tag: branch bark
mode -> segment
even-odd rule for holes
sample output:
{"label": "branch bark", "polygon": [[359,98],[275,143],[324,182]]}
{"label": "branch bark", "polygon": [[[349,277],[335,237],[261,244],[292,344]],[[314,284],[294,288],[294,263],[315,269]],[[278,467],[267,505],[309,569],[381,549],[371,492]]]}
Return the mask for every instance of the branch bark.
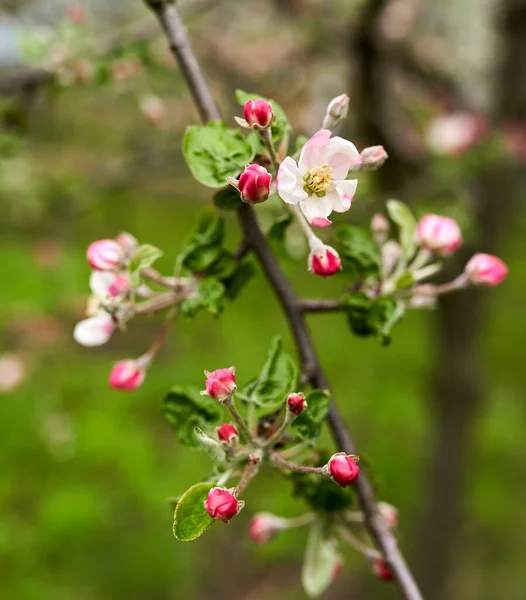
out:
{"label": "branch bark", "polygon": [[[245,242],[255,254],[271,287],[279,300],[293,334],[300,358],[305,379],[317,388],[329,389],[329,383],[318,359],[308,326],[303,315],[303,308],[275,258],[260,228],[253,208],[246,203],[238,210],[238,217],[244,236]],[[187,83],[203,121],[207,121],[220,118],[220,114],[190,44],[184,25],[172,0],[145,0],[156,15],[168,39],[171,49],[178,60]],[[356,485],[357,494],[367,527],[372,537],[391,566],[403,594],[406,600],[421,600],[421,595],[408,567],[398,547],[397,540],[390,530],[382,526],[381,520],[377,518],[377,502],[372,488],[366,477],[362,473]],[[340,449],[348,454],[356,454],[356,448],[333,396],[328,419],[333,438]]]}

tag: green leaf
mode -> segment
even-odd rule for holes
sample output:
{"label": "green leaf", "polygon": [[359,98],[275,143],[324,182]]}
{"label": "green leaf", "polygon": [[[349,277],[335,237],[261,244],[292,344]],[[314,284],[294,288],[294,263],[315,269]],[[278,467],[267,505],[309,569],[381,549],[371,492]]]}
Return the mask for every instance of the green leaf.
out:
{"label": "green leaf", "polygon": [[409,287],[414,284],[414,279],[412,274],[408,272],[407,272],[403,274],[397,279],[395,284],[397,289],[405,289]]}
{"label": "green leaf", "polygon": [[391,341],[391,330],[403,317],[405,313],[405,309],[402,302],[396,302],[394,308],[390,303],[389,307],[384,314],[385,321],[377,333],[377,338],[382,345],[388,345]]}
{"label": "green leaf", "polygon": [[365,278],[378,275],[380,271],[380,258],[378,249],[369,232],[359,227],[346,225],[341,225],[336,232],[336,238],[342,243],[343,248],[340,254],[343,262],[344,269],[351,272],[355,278]]}
{"label": "green leaf", "polygon": [[183,142],[183,153],[186,161],[193,175],[197,181],[209,187],[216,188],[225,187],[226,177],[237,177],[243,170],[245,165],[251,162],[254,156],[254,151],[251,145],[241,133],[229,128],[223,121],[213,121],[204,126],[192,125],[187,128]]}
{"label": "green leaf", "polygon": [[289,226],[293,223],[294,219],[291,213],[287,212],[275,220],[269,229],[267,233],[267,238],[270,243],[275,246],[280,247],[285,243],[286,234]]}
{"label": "green leaf", "polygon": [[220,259],[223,253],[222,244],[224,237],[224,220],[222,216],[218,215],[214,209],[209,208],[202,211],[199,219],[198,226],[187,241],[179,259],[184,267],[195,273],[205,273],[209,267],[210,267]]}
{"label": "green leaf", "polygon": [[191,318],[195,317],[197,313],[203,310],[207,310],[215,315],[219,315],[223,310],[223,302],[226,292],[225,286],[217,279],[213,277],[209,277],[197,284],[193,292],[179,304],[180,310],[183,315]]}
{"label": "green leaf", "polygon": [[386,345],[390,343],[391,339],[390,335],[392,327],[400,320],[404,313],[403,306],[399,304],[391,297],[380,297],[372,299],[362,292],[358,292],[350,295],[347,300],[346,305],[346,311],[350,327],[355,334],[361,336],[376,336],[378,340],[382,345]]}
{"label": "green leaf", "polygon": [[151,266],[155,261],[163,255],[162,250],[150,244],[143,244],[138,247],[131,259],[129,268],[132,285],[138,285],[140,282],[140,271]]}
{"label": "green leaf", "polygon": [[209,436],[198,427],[194,427],[195,438],[199,445],[207,452],[214,462],[222,464],[227,459],[223,445],[216,439]]}
{"label": "green leaf", "polygon": [[175,385],[164,398],[162,411],[166,419],[175,431],[178,439],[182,444],[196,447],[199,443],[195,435],[195,427],[205,429],[219,423],[221,413],[217,402],[207,396],[201,396],[199,389],[193,386]]}
{"label": "green leaf", "polygon": [[406,256],[409,257],[413,254],[416,248],[415,235],[416,227],[417,223],[413,214],[407,205],[397,200],[389,200],[386,204],[389,215],[394,222],[398,225],[400,238],[400,242]]}
{"label": "green leaf", "polygon": [[307,543],[302,573],[302,583],[306,593],[312,597],[318,597],[328,588],[332,581],[335,568],[341,560],[337,552],[335,542],[326,538],[326,525],[322,520],[318,519],[312,524]]}
{"label": "green leaf", "polygon": [[221,210],[236,210],[242,206],[242,202],[240,194],[233,186],[229,185],[215,193],[213,197],[213,202],[216,207]]}
{"label": "green leaf", "polygon": [[[301,498],[306,501],[313,510],[328,512],[338,512],[353,505],[354,501],[354,493],[352,488],[342,488],[334,484],[334,482],[327,477],[321,477],[317,474],[297,473],[292,473],[289,476],[293,484],[293,496]],[[330,457],[328,455],[326,463]]]}
{"label": "green leaf", "polygon": [[204,506],[208,494],[213,485],[212,483],[198,483],[187,490],[178,502],[175,508],[173,530],[174,536],[180,541],[192,541],[200,536],[214,523],[214,519],[209,516]]}
{"label": "green leaf", "polygon": [[307,410],[300,414],[293,422],[291,426],[291,431],[298,437],[305,441],[310,441],[314,442],[320,433],[321,427],[327,415],[331,399],[330,395],[327,391],[319,390],[313,390],[306,396]]}
{"label": "green leaf", "polygon": [[267,360],[258,378],[250,383],[239,393],[240,397],[246,401],[268,409],[277,407],[284,402],[289,393],[295,390],[297,382],[297,369],[295,363],[289,355],[283,352],[282,343],[280,337],[275,337],[271,342],[271,346]]}
{"label": "green leaf", "polygon": [[226,295],[230,300],[234,300],[239,294],[243,288],[255,274],[256,270],[253,261],[247,260],[237,264],[236,270],[227,278],[222,281],[226,289]]}
{"label": "green leaf", "polygon": [[288,135],[292,129],[285,112],[279,105],[278,103],[273,100],[264,97],[258,94],[248,93],[238,89],[235,93],[236,100],[242,107],[249,101],[260,99],[265,100],[271,104],[274,115],[274,120],[271,127],[272,137],[273,141],[277,141],[286,135]]}

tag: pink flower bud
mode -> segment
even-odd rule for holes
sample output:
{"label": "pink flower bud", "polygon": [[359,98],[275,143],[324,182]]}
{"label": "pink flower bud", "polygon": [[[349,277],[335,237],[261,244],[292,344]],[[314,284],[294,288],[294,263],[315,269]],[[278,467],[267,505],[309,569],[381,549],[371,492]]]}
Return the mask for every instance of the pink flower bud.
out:
{"label": "pink flower bud", "polygon": [[272,106],[266,101],[262,99],[259,99],[254,101],[248,101],[244,107],[244,117],[247,123],[252,127],[258,129],[267,129],[272,123],[274,116]]}
{"label": "pink flower bud", "polygon": [[72,23],[76,25],[81,24],[85,22],[87,17],[87,12],[84,6],[80,3],[75,3],[67,6],[66,11],[66,16],[68,20]]}
{"label": "pink flower bud", "polygon": [[298,416],[308,408],[307,403],[305,400],[304,394],[300,393],[293,393],[288,396],[287,400],[287,404],[288,408],[294,415]]}
{"label": "pink flower bud", "polygon": [[387,525],[392,529],[396,528],[398,524],[398,510],[392,505],[388,503],[384,502],[378,502],[377,509],[379,513]]}
{"label": "pink flower bud", "polygon": [[145,378],[145,368],[136,360],[129,359],[120,361],[115,364],[112,369],[109,376],[109,383],[111,387],[117,390],[128,391],[134,391],[142,384]]}
{"label": "pink flower bud", "polygon": [[327,107],[326,115],[326,119],[330,119],[332,127],[333,127],[340,121],[346,117],[348,113],[349,102],[350,100],[348,94],[341,94],[331,100]]}
{"label": "pink flower bud", "polygon": [[241,194],[242,200],[250,204],[255,204],[263,202],[269,197],[272,177],[264,167],[256,164],[252,164],[246,166],[237,183],[238,188]]}
{"label": "pink flower bud", "polygon": [[473,256],[467,264],[465,268],[465,272],[471,283],[489,286],[495,286],[500,284],[506,277],[508,273],[508,267],[502,260],[495,256],[489,254],[479,253]]}
{"label": "pink flower bud", "polygon": [[121,246],[127,256],[132,256],[137,249],[139,244],[136,238],[131,234],[127,232],[121,232],[116,238],[117,243]]}
{"label": "pink flower bud", "polygon": [[282,530],[286,528],[287,521],[270,513],[263,512],[255,515],[250,522],[248,533],[251,540],[257,544],[265,544],[277,535]]}
{"label": "pink flower bud", "polygon": [[244,507],[244,502],[238,501],[234,495],[234,487],[229,490],[223,488],[215,487],[210,490],[210,491],[204,504],[206,511],[213,519],[227,522],[239,512]]}
{"label": "pink flower bud", "polygon": [[166,121],[167,113],[167,108],[165,102],[157,96],[152,95],[141,98],[140,106],[143,114],[150,123],[156,126],[161,126]]}
{"label": "pink flower bud", "polygon": [[104,239],[93,242],[88,248],[86,256],[89,264],[93,269],[100,271],[113,270],[120,266],[124,256],[122,248],[117,242],[111,239]]}
{"label": "pink flower bud", "polygon": [[455,113],[437,117],[432,123],[427,132],[426,138],[427,144],[430,149],[438,153],[453,156],[459,156],[465,152],[484,137],[488,130],[488,124],[485,118],[479,115],[468,113]]}
{"label": "pink flower bud", "polygon": [[207,371],[204,372],[207,378],[205,384],[207,389],[203,391],[202,390],[201,395],[208,395],[220,402],[222,402],[230,396],[236,390],[235,377],[235,368],[233,367],[227,369],[220,369],[210,373]]}
{"label": "pink flower bud", "polygon": [[371,228],[374,233],[387,233],[390,228],[389,222],[385,216],[380,213],[375,213],[371,221]]}
{"label": "pink flower bud", "polygon": [[353,484],[357,481],[360,471],[360,469],[353,457],[342,452],[332,456],[327,466],[330,478],[336,483],[342,487],[347,487]]}
{"label": "pink flower bud", "polygon": [[388,155],[383,146],[379,145],[365,148],[361,153],[362,161],[363,168],[367,170],[374,170],[380,167],[384,164],[388,157]]}
{"label": "pink flower bud", "polygon": [[416,232],[416,240],[419,245],[441,256],[447,256],[451,254],[461,246],[462,242],[462,234],[457,224],[453,219],[433,214],[428,214],[421,218],[417,225]]}
{"label": "pink flower bud", "polygon": [[309,270],[320,276],[331,276],[338,272],[341,268],[341,260],[336,250],[330,246],[324,245],[312,250],[309,256],[308,265]]}
{"label": "pink flower bud", "polygon": [[216,432],[218,436],[219,440],[230,444],[238,440],[239,436],[237,429],[233,425],[225,423],[216,428]]}
{"label": "pink flower bud", "polygon": [[380,579],[384,581],[391,581],[395,578],[393,572],[389,566],[383,558],[377,558],[374,563],[373,569],[376,576]]}

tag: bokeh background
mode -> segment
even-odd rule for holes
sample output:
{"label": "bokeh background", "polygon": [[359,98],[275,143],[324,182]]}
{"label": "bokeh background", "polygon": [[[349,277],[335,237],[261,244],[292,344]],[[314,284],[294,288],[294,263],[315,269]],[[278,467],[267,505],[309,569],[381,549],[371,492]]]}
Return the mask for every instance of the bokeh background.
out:
{"label": "bokeh background", "polygon": [[[126,230],[166,251],[158,266],[168,272],[201,206],[209,202],[207,191],[191,180],[179,150],[185,126],[198,118],[152,17],[139,1],[122,3],[88,2],[91,39],[100,40],[95,77],[60,73],[60,82],[22,56],[18,39],[36,25],[39,35],[64,23],[64,0],[0,1],[0,245],[2,272],[0,299],[0,597],[12,600],[159,600],[225,598],[240,600],[303,599],[299,576],[306,531],[286,533],[265,548],[254,548],[244,534],[251,513],[263,509],[292,517],[302,510],[281,480],[266,472],[246,492],[247,508],[228,527],[217,526],[200,540],[185,545],[173,539],[170,501],[207,470],[207,458],[179,446],[160,412],[162,396],[172,383],[202,384],[202,370],[236,364],[241,382],[258,372],[272,334],[281,333],[291,351],[293,347],[280,309],[260,274],[219,320],[202,314],[194,321],[179,321],[143,386],[133,395],[111,391],[106,380],[112,361],[144,352],[160,327],[155,319],[138,321],[102,348],[88,350],[75,344],[70,333],[83,312],[88,288],[87,244]],[[466,237],[465,247],[448,271],[457,274],[474,249],[496,253],[508,263],[511,275],[501,287],[451,296],[435,311],[410,312],[396,329],[391,347],[352,337],[337,314],[309,317],[323,362],[361,452],[369,457],[380,497],[400,508],[400,540],[428,600],[523,600],[525,596],[526,406],[524,291],[526,287],[524,181],[526,94],[526,3],[522,0],[364,1],[280,0],[264,2],[180,1],[196,49],[229,122],[237,111],[232,92],[237,87],[274,97],[285,108],[298,133],[310,134],[319,128],[328,100],[345,91],[351,98],[349,119],[340,131],[360,147],[383,143],[391,158],[382,170],[362,178],[352,210],[337,220],[365,224],[389,196],[411,203],[417,216],[431,210],[458,218]],[[442,116],[460,112],[485,123],[485,136],[466,151],[452,153],[429,147],[428,128]],[[346,568],[325,598],[380,599],[399,597],[396,586],[375,581],[362,558],[349,550]],[[298,292],[328,298],[342,290],[340,280],[318,281],[307,274],[300,240],[293,237],[282,261]],[[155,93],[168,109],[161,123],[153,126],[141,111],[141,101]],[[138,73],[116,81],[113,64],[121,60],[139,61]],[[258,213],[266,227],[271,222],[272,206],[263,205]],[[228,222],[233,249],[240,237],[234,219]]]}

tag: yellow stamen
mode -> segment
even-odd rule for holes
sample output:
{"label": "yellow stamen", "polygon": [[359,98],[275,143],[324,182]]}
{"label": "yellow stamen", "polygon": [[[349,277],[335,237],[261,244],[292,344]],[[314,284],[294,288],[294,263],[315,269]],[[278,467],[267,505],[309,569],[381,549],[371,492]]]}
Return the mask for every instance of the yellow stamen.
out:
{"label": "yellow stamen", "polygon": [[312,168],[304,177],[306,184],[304,189],[311,194],[324,195],[326,191],[330,186],[332,182],[332,169],[328,164],[324,164],[319,167]]}

